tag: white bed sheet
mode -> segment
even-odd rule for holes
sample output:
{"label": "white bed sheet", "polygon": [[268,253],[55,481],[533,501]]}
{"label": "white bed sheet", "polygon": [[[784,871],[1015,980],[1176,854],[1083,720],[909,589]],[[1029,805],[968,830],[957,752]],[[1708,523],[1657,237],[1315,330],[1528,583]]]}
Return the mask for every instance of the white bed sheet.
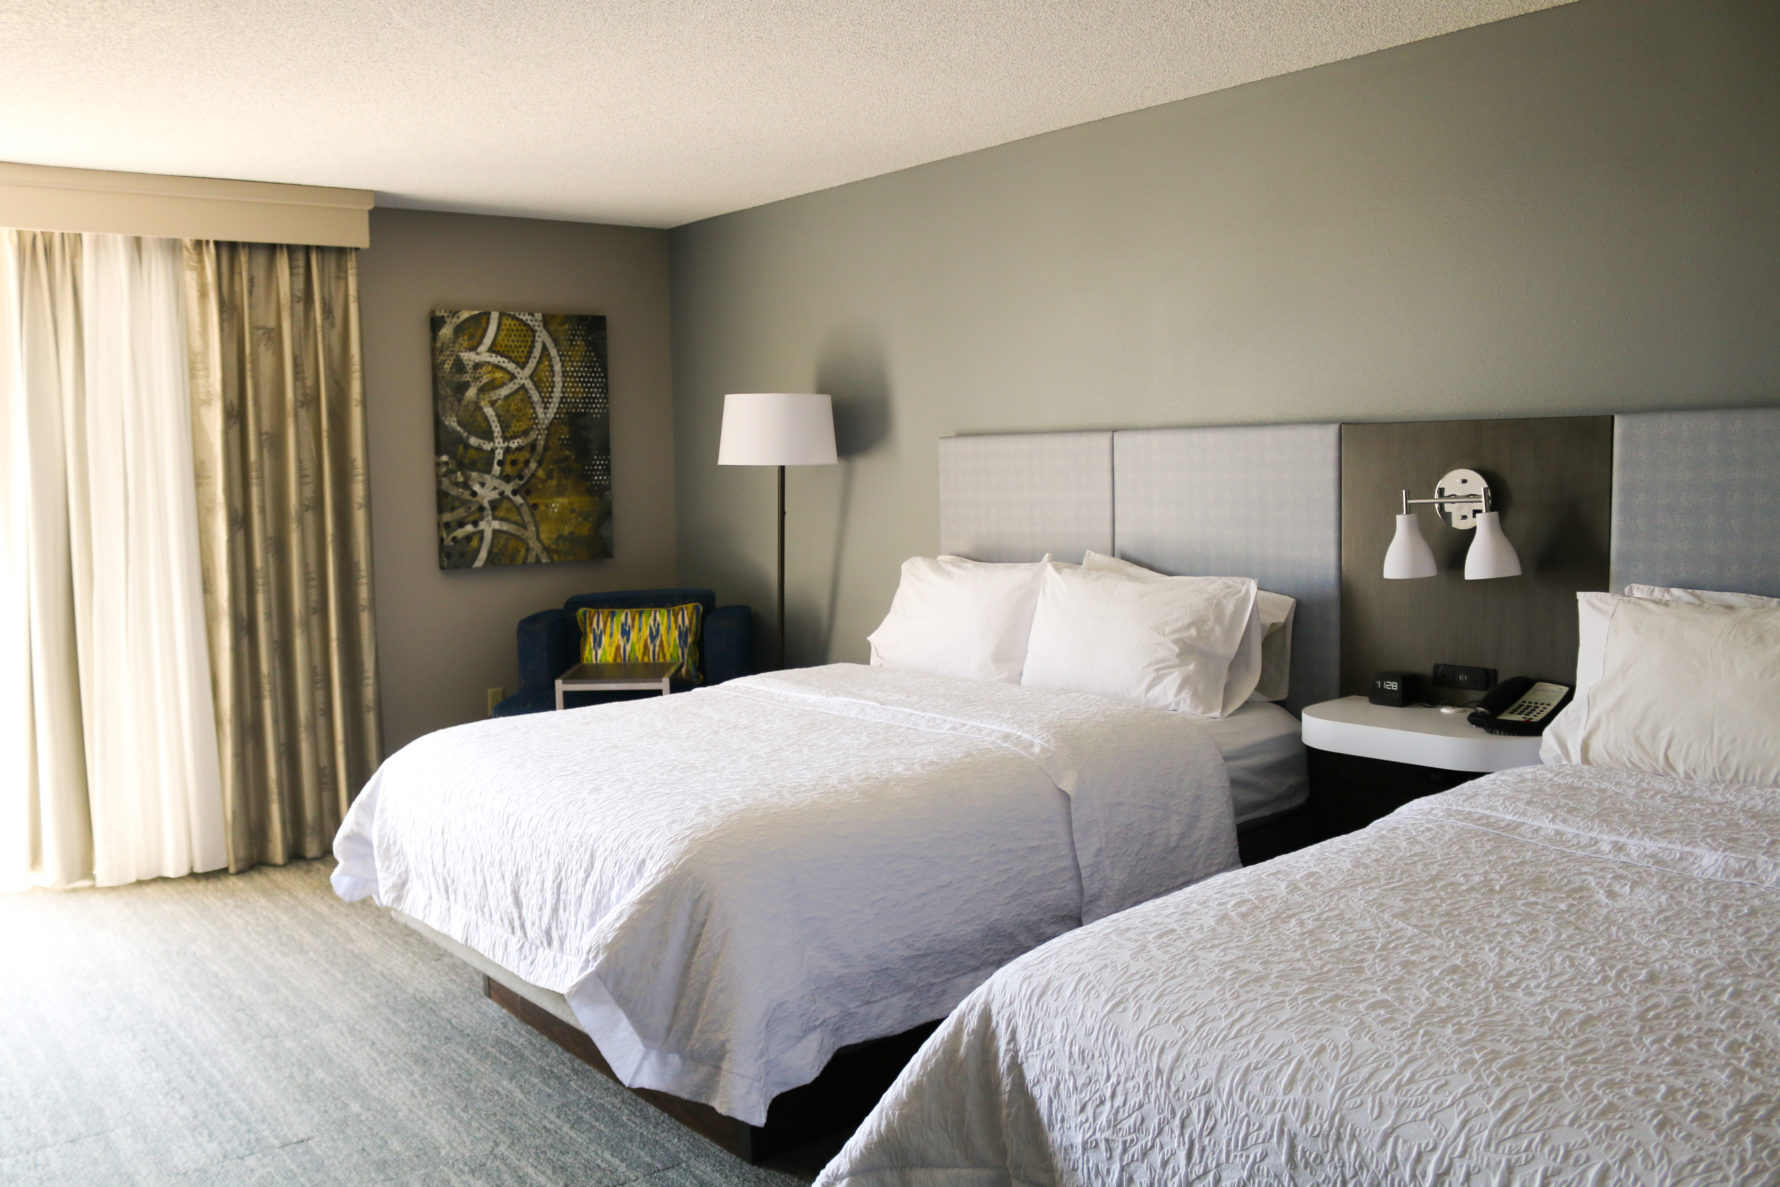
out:
{"label": "white bed sheet", "polygon": [[1258,822],[1296,808],[1305,803],[1309,789],[1300,720],[1277,703],[1251,701],[1227,717],[1201,720],[1225,760],[1237,826]]}
{"label": "white bed sheet", "polygon": [[1414,803],[1363,831],[1169,896],[1065,936],[1013,963],[968,998],[945,1022],[818,1181],[819,1185],[1272,1182],[1347,1184],[1388,1182],[1775,1183],[1780,1167],[1780,793],[1575,766],[1510,770]]}
{"label": "white bed sheet", "polygon": [[939,1018],[1000,965],[1054,935],[1235,865],[1237,855],[1225,767],[1206,730],[1189,718],[1081,695],[848,664],[747,678],[690,694],[465,725],[426,736],[389,758],[354,803],[336,840],[335,889],[348,900],[369,896],[470,948],[535,985],[562,994],[624,1083],[670,1092],[758,1125],[772,1096],[813,1078],[836,1048]]}

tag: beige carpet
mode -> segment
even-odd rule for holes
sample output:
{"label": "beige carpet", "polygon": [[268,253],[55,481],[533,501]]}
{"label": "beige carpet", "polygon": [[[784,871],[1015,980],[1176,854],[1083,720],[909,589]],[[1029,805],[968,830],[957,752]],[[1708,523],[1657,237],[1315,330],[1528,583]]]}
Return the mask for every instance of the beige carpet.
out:
{"label": "beige carpet", "polygon": [[233,875],[209,875],[109,889],[0,895],[0,1184],[251,1184],[792,1184],[807,1182],[829,1150],[800,1150],[773,1169],[751,1168],[667,1119],[519,1023],[482,996],[479,976],[367,904],[343,905],[327,887],[328,861]]}

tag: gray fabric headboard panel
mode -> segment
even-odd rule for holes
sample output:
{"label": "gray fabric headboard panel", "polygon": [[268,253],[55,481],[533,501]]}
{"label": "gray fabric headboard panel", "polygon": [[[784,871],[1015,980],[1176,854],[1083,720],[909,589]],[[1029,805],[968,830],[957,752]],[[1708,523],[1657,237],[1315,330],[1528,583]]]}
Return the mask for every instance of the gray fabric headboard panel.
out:
{"label": "gray fabric headboard panel", "polygon": [[1173,574],[1251,576],[1264,588],[1296,598],[1291,685],[1287,706],[1295,710],[1338,695],[1340,610],[1340,427],[1334,423],[1119,431],[1114,436],[1115,539],[1119,556]]}
{"label": "gray fabric headboard panel", "polygon": [[1776,532],[1775,500],[1780,476],[1780,408],[1628,414],[1615,417],[1610,587],[1619,593],[1627,582],[1726,590],[1780,596],[1780,533]]}
{"label": "gray fabric headboard panel", "polygon": [[1082,432],[969,436],[944,438],[939,441],[940,551],[989,562],[1034,562],[1050,551],[1060,559],[1079,561],[1086,548],[1109,553],[1113,545],[1112,433]]}

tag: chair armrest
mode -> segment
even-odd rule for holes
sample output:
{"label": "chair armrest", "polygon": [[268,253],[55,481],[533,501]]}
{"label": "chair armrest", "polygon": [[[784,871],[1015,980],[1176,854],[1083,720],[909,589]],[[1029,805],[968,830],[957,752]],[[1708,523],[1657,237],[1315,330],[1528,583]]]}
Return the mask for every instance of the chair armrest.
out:
{"label": "chair armrest", "polygon": [[492,712],[493,717],[505,717],[554,710],[554,689],[553,685],[547,689],[526,690],[511,694],[496,705]]}
{"label": "chair armrest", "polygon": [[706,617],[702,634],[703,662],[706,686],[715,685],[753,672],[752,612],[749,606],[736,605],[717,608]]}
{"label": "chair armrest", "polygon": [[574,663],[578,638],[578,628],[572,616],[563,609],[552,609],[535,613],[521,620],[517,627],[519,672],[522,691],[550,690],[553,698],[555,678]]}

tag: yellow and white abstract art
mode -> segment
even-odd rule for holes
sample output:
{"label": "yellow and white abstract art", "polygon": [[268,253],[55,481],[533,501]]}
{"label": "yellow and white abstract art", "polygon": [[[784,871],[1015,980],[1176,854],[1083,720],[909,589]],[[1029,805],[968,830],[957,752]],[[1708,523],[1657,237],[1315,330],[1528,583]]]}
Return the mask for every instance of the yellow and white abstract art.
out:
{"label": "yellow and white abstract art", "polygon": [[609,400],[605,316],[591,315],[439,310],[432,315],[437,490],[440,566],[446,569],[541,563],[608,557],[613,555]]}

